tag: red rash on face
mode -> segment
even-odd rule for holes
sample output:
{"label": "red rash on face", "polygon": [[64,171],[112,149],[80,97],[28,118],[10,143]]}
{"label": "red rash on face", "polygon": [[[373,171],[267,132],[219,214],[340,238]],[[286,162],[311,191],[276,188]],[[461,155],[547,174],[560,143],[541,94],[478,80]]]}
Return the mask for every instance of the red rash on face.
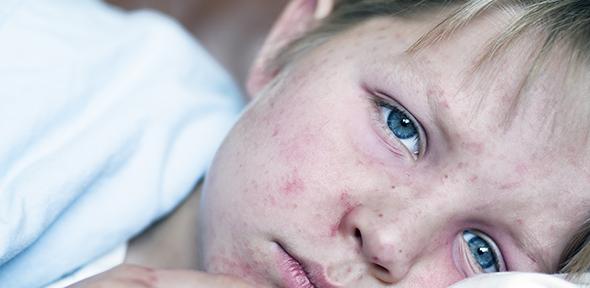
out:
{"label": "red rash on face", "polygon": [[268,195],[268,197],[266,197],[266,199],[272,206],[276,206],[277,205],[277,201],[275,197],[272,195]]}
{"label": "red rash on face", "polygon": [[475,155],[480,155],[484,152],[485,148],[485,146],[483,143],[471,142],[464,142],[466,143],[462,143],[462,147],[466,150],[474,154]]}
{"label": "red rash on face", "polygon": [[294,195],[299,194],[305,190],[305,186],[303,181],[300,176],[297,169],[295,169],[288,178],[283,185],[281,189],[281,192],[286,195]]}
{"label": "red rash on face", "polygon": [[[306,147],[310,147],[314,143],[309,138],[313,137],[308,134],[302,134],[298,136],[302,139],[296,140],[298,139],[279,140],[281,148],[280,153],[281,157],[288,162],[300,163],[306,160],[307,156]],[[277,136],[279,131],[277,129]]]}
{"label": "red rash on face", "polygon": [[343,212],[336,223],[330,226],[330,234],[328,234],[332,237],[336,236],[337,232],[339,231],[342,224],[342,219],[348,214],[355,208],[359,206],[359,204],[352,200],[350,195],[349,193],[345,191],[340,194],[340,204],[342,207]]}
{"label": "red rash on face", "polygon": [[522,162],[515,167],[515,170],[519,176],[521,176],[525,175],[528,171],[528,166]]}
{"label": "red rash on face", "polygon": [[516,188],[520,186],[520,183],[518,182],[508,182],[510,183],[506,183],[499,185],[499,189],[502,190],[511,190]]}
{"label": "red rash on face", "polygon": [[277,127],[275,127],[273,128],[272,137],[276,137],[279,133],[279,128]]}
{"label": "red rash on face", "polygon": [[348,213],[357,206],[359,205],[355,203],[354,203],[351,198],[350,194],[347,192],[342,192],[340,196],[340,202],[343,207],[345,211],[345,213]]}

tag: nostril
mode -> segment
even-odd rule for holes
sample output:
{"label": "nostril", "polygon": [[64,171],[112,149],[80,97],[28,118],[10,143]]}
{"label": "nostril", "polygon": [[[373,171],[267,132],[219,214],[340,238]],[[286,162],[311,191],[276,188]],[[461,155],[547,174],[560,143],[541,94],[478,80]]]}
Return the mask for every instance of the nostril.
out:
{"label": "nostril", "polygon": [[388,274],[389,272],[390,271],[386,268],[378,264],[373,263],[373,265],[376,271],[377,269],[377,272],[382,273]]}
{"label": "nostril", "polygon": [[361,246],[362,248],[363,243],[362,236],[360,231],[357,227],[354,232],[354,236],[357,240],[360,247]]}
{"label": "nostril", "polygon": [[392,276],[389,270],[385,267],[375,263],[373,263],[372,266],[372,274],[379,280],[387,284],[391,284],[395,283],[395,279]]}

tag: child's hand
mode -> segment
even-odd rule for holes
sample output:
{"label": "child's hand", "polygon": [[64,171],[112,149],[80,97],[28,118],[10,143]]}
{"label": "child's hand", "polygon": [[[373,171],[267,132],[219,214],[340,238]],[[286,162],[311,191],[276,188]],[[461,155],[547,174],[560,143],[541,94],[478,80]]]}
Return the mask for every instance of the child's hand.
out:
{"label": "child's hand", "polygon": [[104,287],[115,288],[191,288],[207,287],[209,288],[222,287],[249,288],[255,287],[237,278],[229,276],[210,274],[196,271],[182,270],[158,270],[132,265],[120,265],[110,270],[72,285],[67,288],[100,288]]}
{"label": "child's hand", "polygon": [[562,279],[561,275],[552,275],[537,273],[507,272],[505,273],[500,273],[484,274],[466,279],[451,286],[450,288],[490,288],[494,287],[505,288],[578,288],[578,286]]}

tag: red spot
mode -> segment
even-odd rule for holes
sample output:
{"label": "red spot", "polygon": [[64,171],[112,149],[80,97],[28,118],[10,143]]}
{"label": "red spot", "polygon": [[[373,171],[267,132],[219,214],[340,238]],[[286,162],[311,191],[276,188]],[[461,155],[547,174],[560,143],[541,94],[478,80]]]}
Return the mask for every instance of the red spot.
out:
{"label": "red spot", "polygon": [[336,236],[339,229],[341,225],[341,221],[337,221],[339,222],[335,224],[330,227],[330,237],[332,237]]}
{"label": "red spot", "polygon": [[437,87],[437,88],[432,89],[428,89],[427,92],[427,96],[430,98],[439,98],[443,96],[443,90]]}
{"label": "red spot", "polygon": [[277,201],[275,197],[273,195],[269,195],[267,198],[268,202],[269,201],[272,206],[276,206],[277,205]]}
{"label": "red spot", "polygon": [[520,164],[519,164],[515,167],[515,171],[516,171],[518,175],[522,176],[528,172],[528,166],[526,164],[522,163]]}
{"label": "red spot", "polygon": [[340,201],[345,211],[345,214],[347,214],[353,209],[357,206],[357,204],[353,202],[349,193],[347,192],[342,192],[340,196]]}
{"label": "red spot", "polygon": [[473,142],[464,142],[463,144],[462,142],[462,147],[467,150],[476,155],[480,155],[484,152],[485,148],[485,146],[483,143]]}
{"label": "red spot", "polygon": [[272,136],[272,137],[276,137],[279,133],[279,128],[275,126],[273,129]]}
{"label": "red spot", "polygon": [[[310,132],[303,131],[297,134],[297,138],[282,139],[280,143],[280,154],[282,158],[289,162],[297,163],[301,163],[307,159],[309,151],[308,147],[318,146],[315,135]],[[307,130],[313,130],[312,128]]]}
{"label": "red spot", "polygon": [[301,179],[297,170],[293,170],[295,171],[292,173],[284,184],[281,190],[284,194],[289,195],[295,195],[300,193],[304,191],[304,183],[302,179]]}
{"label": "red spot", "polygon": [[478,179],[478,176],[477,175],[473,175],[469,178],[469,182],[473,183],[474,182]]}
{"label": "red spot", "polygon": [[500,185],[499,188],[501,190],[510,190],[518,187],[519,185],[520,187],[520,183],[516,182],[511,182],[509,183],[505,183]]}
{"label": "red spot", "polygon": [[346,216],[348,214],[356,207],[359,205],[356,202],[352,200],[350,195],[349,193],[345,191],[340,194],[340,203],[342,207],[343,211],[342,215],[336,223],[330,226],[330,234],[328,234],[332,237],[336,236],[342,224],[342,221]]}

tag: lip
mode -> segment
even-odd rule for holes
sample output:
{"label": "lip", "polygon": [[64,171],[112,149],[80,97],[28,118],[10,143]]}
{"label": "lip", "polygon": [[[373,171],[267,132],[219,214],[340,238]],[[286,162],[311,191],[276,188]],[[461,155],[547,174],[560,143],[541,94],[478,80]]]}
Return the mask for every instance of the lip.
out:
{"label": "lip", "polygon": [[276,243],[278,247],[278,266],[280,270],[283,281],[287,288],[340,288],[330,282],[325,275],[324,269],[321,265],[309,262],[309,263],[303,262],[295,255],[286,250],[280,243]]}

